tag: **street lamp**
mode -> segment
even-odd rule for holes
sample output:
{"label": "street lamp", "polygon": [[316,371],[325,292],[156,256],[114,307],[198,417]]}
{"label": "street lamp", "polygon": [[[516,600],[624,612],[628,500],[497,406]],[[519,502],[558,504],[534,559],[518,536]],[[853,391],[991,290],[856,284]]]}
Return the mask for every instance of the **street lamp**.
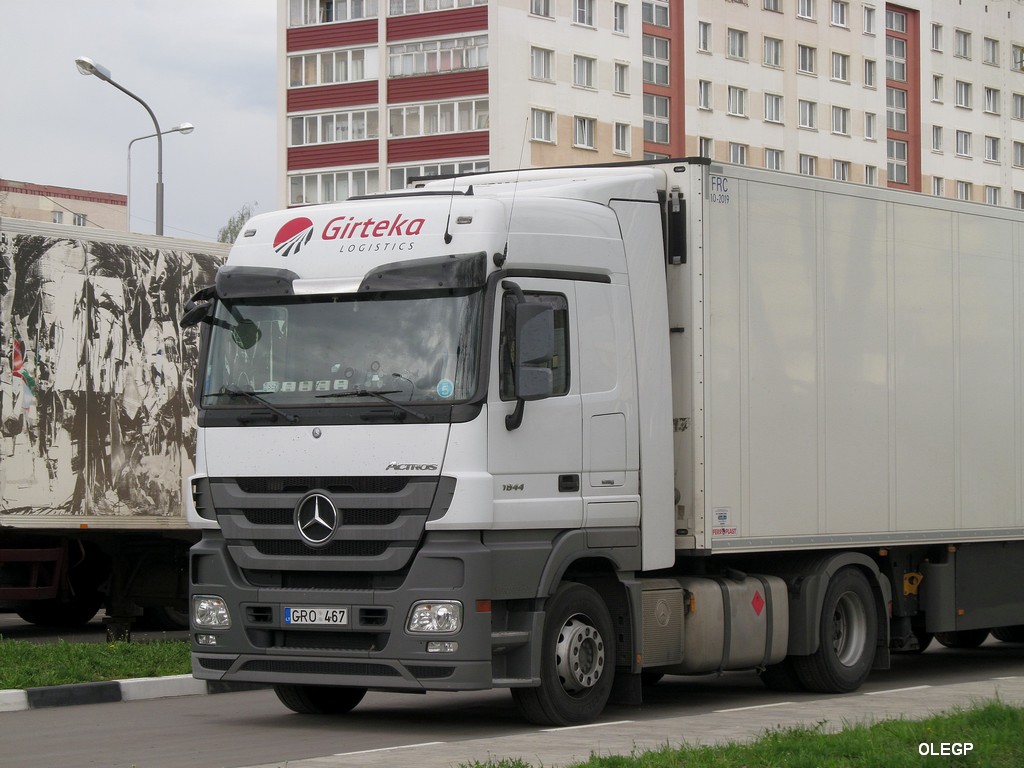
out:
{"label": "street lamp", "polygon": [[[128,231],[131,232],[130,205],[131,167],[131,152],[132,146],[136,141],[156,137],[158,134],[148,134],[131,140],[128,145],[127,156],[127,181],[126,204],[127,226]],[[190,123],[185,122],[171,129],[161,132],[160,136],[176,132],[186,135],[194,131],[195,127]]]}
{"label": "street lamp", "polygon": [[163,235],[163,189],[162,166],[162,134],[156,117],[151,108],[139,97],[113,80],[110,71],[87,57],[78,57],[75,62],[80,74],[95,76],[121,91],[136,101],[144,107],[152,119],[155,129],[154,135],[158,142],[158,157],[156,195],[156,235]]}

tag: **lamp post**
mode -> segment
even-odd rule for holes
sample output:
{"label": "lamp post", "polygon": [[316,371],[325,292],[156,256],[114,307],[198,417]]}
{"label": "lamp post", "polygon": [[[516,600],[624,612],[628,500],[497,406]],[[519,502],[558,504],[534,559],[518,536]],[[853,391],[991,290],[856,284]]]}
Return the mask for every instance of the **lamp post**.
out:
{"label": "lamp post", "polygon": [[75,62],[80,74],[96,76],[121,91],[142,105],[146,110],[153,122],[158,143],[158,156],[156,194],[156,235],[163,235],[163,189],[162,166],[162,134],[156,116],[148,104],[139,97],[113,80],[110,71],[87,57],[78,57]]}
{"label": "lamp post", "polygon": [[[126,204],[127,226],[128,231],[131,232],[130,205],[131,169],[131,152],[132,146],[136,141],[156,137],[158,134],[148,134],[131,140],[128,145],[127,156],[127,171]],[[195,128],[193,124],[185,122],[171,129],[161,132],[161,136],[171,133],[178,132],[184,135],[190,134]],[[162,234],[161,231],[156,234]]]}

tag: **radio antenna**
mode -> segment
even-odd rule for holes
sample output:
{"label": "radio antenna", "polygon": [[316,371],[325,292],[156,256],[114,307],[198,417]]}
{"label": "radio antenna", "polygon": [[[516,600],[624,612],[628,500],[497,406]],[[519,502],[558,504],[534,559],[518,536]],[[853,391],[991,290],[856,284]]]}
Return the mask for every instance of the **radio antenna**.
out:
{"label": "radio antenna", "polygon": [[502,254],[496,254],[494,258],[495,266],[502,267],[507,259],[509,238],[518,188],[519,179],[523,166],[529,126],[529,115],[525,121],[519,162],[516,172],[514,183],[512,198],[510,205],[507,226],[506,240]]}

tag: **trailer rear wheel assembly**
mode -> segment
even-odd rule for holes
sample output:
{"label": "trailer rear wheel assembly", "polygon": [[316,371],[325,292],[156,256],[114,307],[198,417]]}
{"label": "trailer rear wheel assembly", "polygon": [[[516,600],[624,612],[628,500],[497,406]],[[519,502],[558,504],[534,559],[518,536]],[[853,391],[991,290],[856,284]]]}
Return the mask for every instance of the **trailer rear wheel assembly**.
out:
{"label": "trailer rear wheel assembly", "polygon": [[846,693],[858,689],[866,679],[872,668],[878,637],[878,618],[875,598],[867,578],[859,569],[848,567],[839,571],[831,578],[825,594],[819,624],[819,646],[816,652],[808,656],[793,656],[794,667],[800,680],[808,690],[819,692]]}
{"label": "trailer rear wheel assembly", "polygon": [[615,651],[613,628],[609,612],[601,596],[590,587],[576,583],[564,583],[549,601],[546,613],[541,654],[540,687],[512,688],[513,698],[522,715],[530,721],[539,724],[563,726],[585,723],[594,719],[603,711],[610,694],[614,675]]}
{"label": "trailer rear wheel assembly", "polygon": [[948,648],[961,649],[969,649],[976,648],[983,644],[989,634],[989,630],[985,629],[978,629],[976,630],[965,630],[945,632],[939,632],[935,634],[935,639],[942,645]]}
{"label": "trailer rear wheel assembly", "polygon": [[300,714],[310,714],[333,715],[347,713],[357,706],[365,695],[367,689],[358,687],[324,686],[285,684],[274,685],[275,693],[281,702],[291,710]]}

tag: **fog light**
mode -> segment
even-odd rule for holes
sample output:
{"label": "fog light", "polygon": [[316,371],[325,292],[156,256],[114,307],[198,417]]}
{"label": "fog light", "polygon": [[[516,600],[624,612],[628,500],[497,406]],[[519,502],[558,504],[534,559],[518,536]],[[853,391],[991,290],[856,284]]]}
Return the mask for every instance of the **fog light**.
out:
{"label": "fog light", "polygon": [[427,643],[426,649],[428,653],[451,653],[458,650],[458,643],[453,641],[431,641]]}
{"label": "fog light", "polygon": [[231,619],[225,600],[219,596],[207,595],[194,595],[192,599],[192,619],[195,626],[200,627],[212,627],[226,629],[231,626]]}
{"label": "fog light", "polygon": [[217,645],[217,636],[212,634],[197,634],[195,637],[198,645],[207,646],[213,646]]}
{"label": "fog light", "polygon": [[462,604],[457,601],[443,601],[439,602],[425,601],[419,601],[412,606],[407,623],[407,631],[414,633],[455,633],[461,631],[462,617]]}

